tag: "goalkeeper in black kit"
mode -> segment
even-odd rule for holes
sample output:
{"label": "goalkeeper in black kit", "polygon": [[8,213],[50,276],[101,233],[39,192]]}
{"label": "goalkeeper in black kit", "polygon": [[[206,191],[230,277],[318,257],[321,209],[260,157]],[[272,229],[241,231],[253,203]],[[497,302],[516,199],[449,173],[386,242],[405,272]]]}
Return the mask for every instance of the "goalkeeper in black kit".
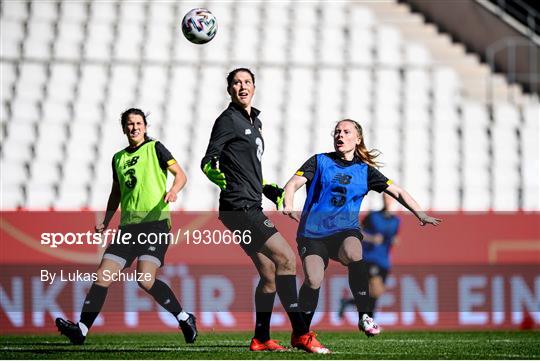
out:
{"label": "goalkeeper in black kit", "polygon": [[202,170],[210,180],[220,187],[219,216],[223,224],[232,231],[249,232],[251,241],[239,243],[243,249],[253,262],[260,276],[260,280],[255,293],[256,319],[255,333],[250,346],[250,351],[282,351],[286,348],[270,338],[270,320],[276,292],[290,320],[292,327],[291,346],[313,353],[329,353],[329,350],[319,343],[314,332],[310,332],[299,309],[296,281],[296,256],[292,249],[273,224],[262,211],[262,194],[267,195],[279,208],[283,201],[283,190],[275,185],[263,185],[262,167],[261,162],[264,150],[264,141],[261,133],[262,124],[258,116],[260,112],[250,104],[255,91],[255,76],[248,68],[239,68],[230,72],[227,78],[227,90],[231,99],[229,106],[217,119],[213,127],[207,151],[201,163]]}

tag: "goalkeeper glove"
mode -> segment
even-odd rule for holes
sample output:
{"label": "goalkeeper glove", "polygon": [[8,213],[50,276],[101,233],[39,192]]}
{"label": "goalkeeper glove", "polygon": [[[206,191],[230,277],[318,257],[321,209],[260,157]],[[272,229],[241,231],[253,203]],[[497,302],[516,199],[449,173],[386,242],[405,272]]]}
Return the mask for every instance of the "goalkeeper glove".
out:
{"label": "goalkeeper glove", "polygon": [[220,171],[217,159],[215,156],[213,159],[204,165],[203,170],[208,179],[217,185],[220,189],[225,190],[226,188],[226,181],[224,173]]}
{"label": "goalkeeper glove", "polygon": [[263,182],[263,194],[277,206],[275,207],[279,210],[283,208],[284,196],[284,189],[280,188],[277,184],[274,183],[270,184],[264,184]]}

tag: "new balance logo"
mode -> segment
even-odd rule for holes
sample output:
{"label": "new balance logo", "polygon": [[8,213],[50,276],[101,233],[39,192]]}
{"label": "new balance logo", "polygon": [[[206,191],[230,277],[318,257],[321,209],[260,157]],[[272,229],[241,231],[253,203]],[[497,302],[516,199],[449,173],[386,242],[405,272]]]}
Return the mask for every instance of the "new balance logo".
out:
{"label": "new balance logo", "polygon": [[245,135],[250,135],[251,134],[251,130],[249,129],[245,129]]}
{"label": "new balance logo", "polygon": [[337,181],[339,184],[346,185],[350,184],[352,177],[352,176],[346,174],[338,173],[334,176],[333,181]]}
{"label": "new balance logo", "polygon": [[137,164],[139,157],[140,156],[134,156],[134,157],[127,159],[124,164],[124,169],[128,167],[131,167]]}

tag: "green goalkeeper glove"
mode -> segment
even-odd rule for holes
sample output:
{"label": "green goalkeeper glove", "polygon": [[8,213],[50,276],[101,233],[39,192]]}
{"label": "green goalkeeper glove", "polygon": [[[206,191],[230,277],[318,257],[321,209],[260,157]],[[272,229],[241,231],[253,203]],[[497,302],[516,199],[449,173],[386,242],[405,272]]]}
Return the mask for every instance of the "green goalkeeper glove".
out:
{"label": "green goalkeeper glove", "polygon": [[263,194],[276,205],[277,210],[283,209],[284,195],[285,194],[284,189],[280,188],[277,184],[273,183],[269,184],[264,184],[263,182]]}
{"label": "green goalkeeper glove", "polygon": [[203,170],[208,179],[217,185],[220,189],[225,190],[226,188],[226,181],[224,173],[220,171],[218,163],[217,158],[213,158],[213,159],[204,165]]}

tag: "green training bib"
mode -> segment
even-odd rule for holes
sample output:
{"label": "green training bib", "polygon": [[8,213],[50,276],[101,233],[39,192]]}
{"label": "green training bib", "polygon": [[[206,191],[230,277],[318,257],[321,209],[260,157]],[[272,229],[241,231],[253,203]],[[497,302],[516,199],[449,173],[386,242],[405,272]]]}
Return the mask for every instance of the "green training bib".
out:
{"label": "green training bib", "polygon": [[114,163],[120,187],[121,199],[121,225],[135,224],[163,220],[169,220],[170,224],[169,206],[164,200],[166,192],[167,171],[161,168],[157,156],[155,147],[156,141],[149,141],[134,152],[130,153],[125,150],[121,150],[114,155]]}

